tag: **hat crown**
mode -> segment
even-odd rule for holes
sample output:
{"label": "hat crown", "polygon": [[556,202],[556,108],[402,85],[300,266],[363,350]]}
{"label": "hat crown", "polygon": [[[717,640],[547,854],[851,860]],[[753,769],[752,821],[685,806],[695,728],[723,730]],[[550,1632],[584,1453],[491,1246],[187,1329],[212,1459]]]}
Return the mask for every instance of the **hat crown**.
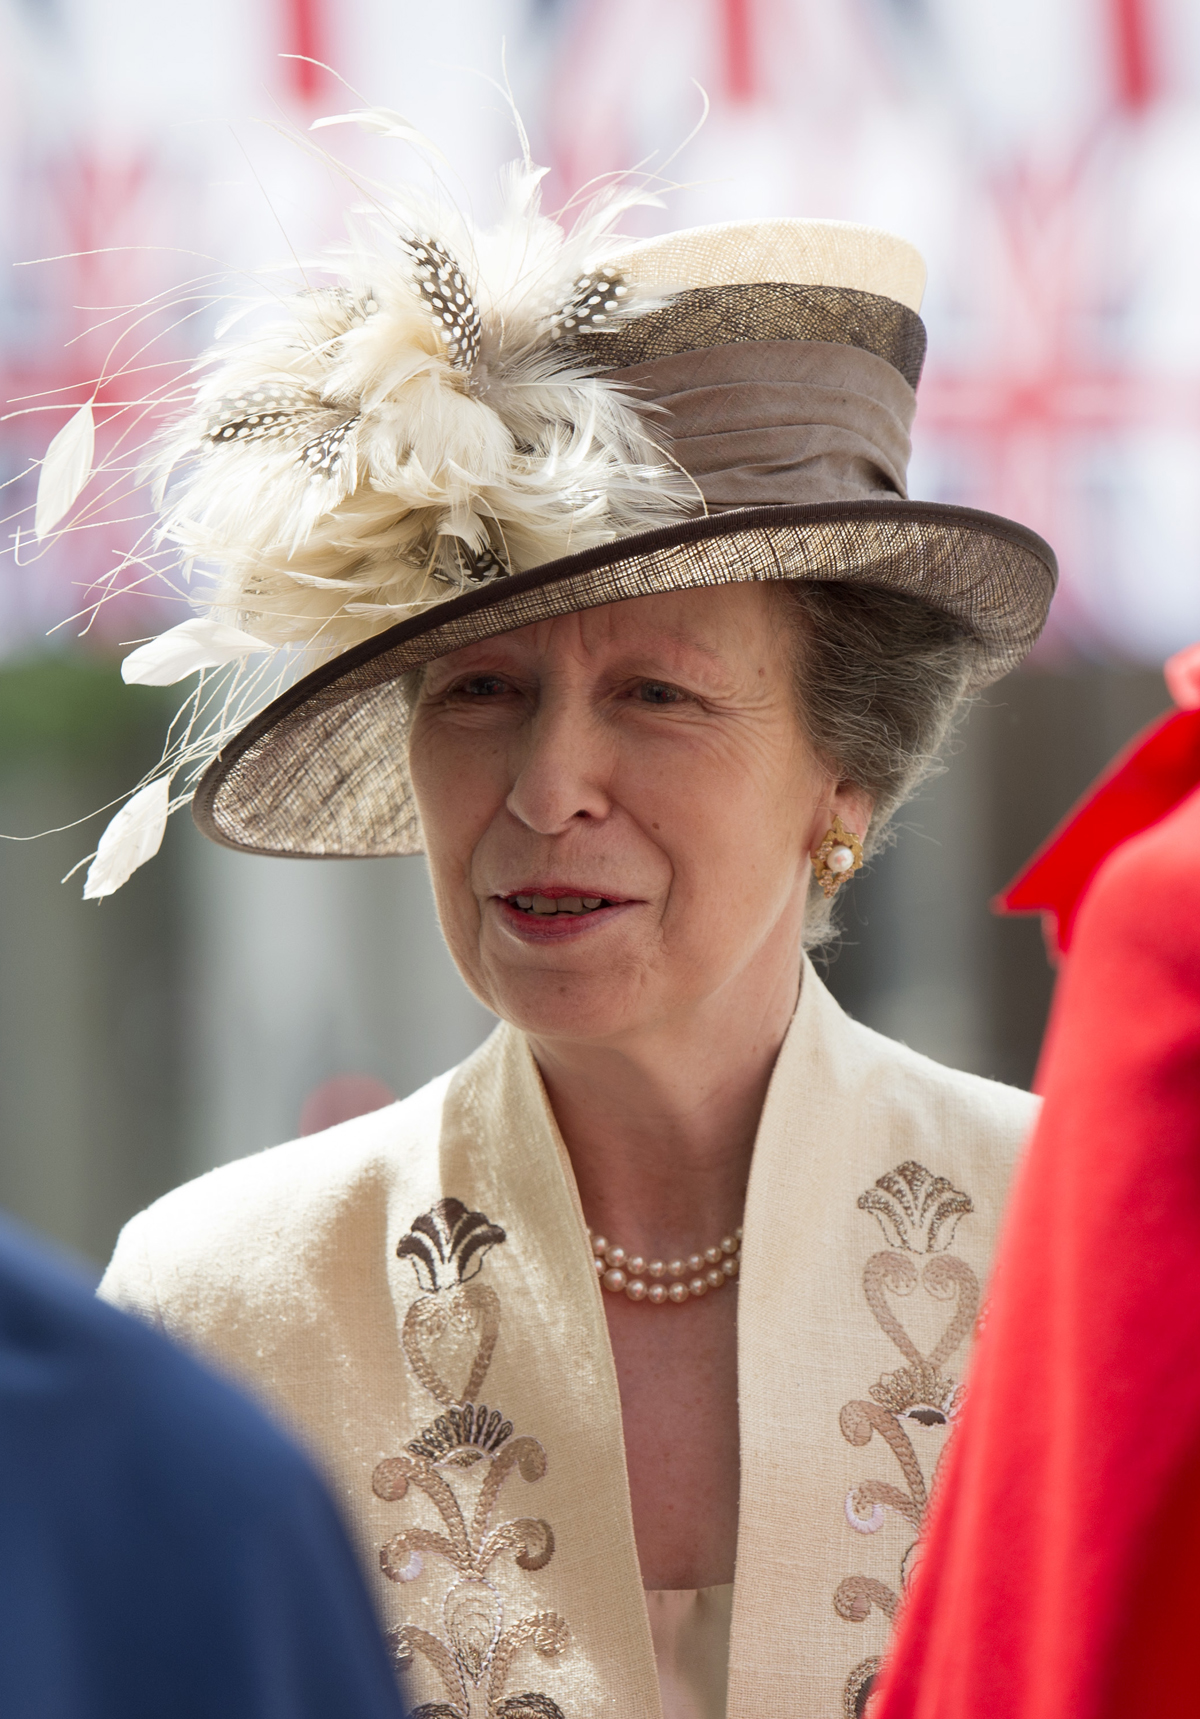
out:
{"label": "hat crown", "polygon": [[919,312],[926,279],[926,266],[919,252],[908,241],[874,227],[841,221],[784,217],[707,225],[644,241],[610,260],[610,266],[638,285],[653,291],[669,292],[692,288],[780,282],[867,292],[900,303],[915,313]]}

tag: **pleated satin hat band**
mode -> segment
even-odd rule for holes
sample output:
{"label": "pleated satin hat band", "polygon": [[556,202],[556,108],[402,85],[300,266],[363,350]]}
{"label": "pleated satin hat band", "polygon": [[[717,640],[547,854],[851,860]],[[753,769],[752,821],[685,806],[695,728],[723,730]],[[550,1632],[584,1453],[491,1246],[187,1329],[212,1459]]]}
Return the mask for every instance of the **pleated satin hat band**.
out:
{"label": "pleated satin hat band", "polygon": [[645,409],[652,434],[695,481],[707,510],[905,497],[911,426],[917,405],[914,390],[886,360],[852,346],[828,342],[773,340],[708,347],[606,372],[606,380],[623,387]]}
{"label": "pleated satin hat band", "polygon": [[904,304],[854,289],[762,282],[692,289],[612,333],[584,333],[574,346],[645,410],[651,432],[696,482],[709,512],[734,507],[905,496],[917,386],[927,345],[921,318]]}
{"label": "pleated satin hat band", "polygon": [[885,234],[821,223],[778,221],[674,235],[631,252],[632,274],[668,300],[609,329],[581,326],[561,350],[636,404],[651,441],[695,489],[689,518],[622,535],[542,564],[491,576],[327,661],[270,706],[225,747],[196,790],[193,816],[211,838],[244,851],[317,857],[416,853],[421,850],[420,822],[407,773],[407,740],[420,666],[487,636],[601,604],[703,586],[775,579],[866,584],[915,596],[958,619],[975,644],[974,686],[982,687],[1019,663],[1041,629],[1056,579],[1053,552],[1024,527],[972,510],[907,500],[907,464],[926,334],[916,310],[925,271],[913,249]]}

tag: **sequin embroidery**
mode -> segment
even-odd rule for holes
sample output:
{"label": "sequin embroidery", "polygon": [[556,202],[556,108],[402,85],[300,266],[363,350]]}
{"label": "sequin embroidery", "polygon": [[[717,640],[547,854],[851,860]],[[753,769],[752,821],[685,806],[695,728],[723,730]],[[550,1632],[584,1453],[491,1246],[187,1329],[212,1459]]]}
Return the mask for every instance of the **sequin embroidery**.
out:
{"label": "sequin embroidery", "polygon": [[[371,1482],[376,1496],[388,1503],[401,1502],[413,1486],[433,1502],[445,1532],[420,1527],[400,1528],[379,1552],[382,1571],[393,1582],[408,1583],[423,1575],[427,1554],[441,1560],[454,1575],[442,1602],[443,1635],[402,1623],[387,1635],[396,1665],[404,1668],[419,1653],[438,1675],[447,1699],[416,1707],[411,1719],[564,1719],[555,1701],[535,1691],[505,1696],[515,1657],[527,1646],[546,1660],[561,1654],[569,1640],[568,1624],[554,1610],[535,1610],[506,1624],[502,1596],[488,1575],[498,1559],[509,1556],[520,1571],[538,1572],[552,1560],[556,1541],[549,1521],[525,1515],[493,1523],[501,1493],[513,1474],[533,1485],[547,1472],[547,1453],[535,1438],[518,1434],[499,1409],[476,1401],[498,1341],[502,1305],[493,1287],[477,1280],[492,1247],[506,1242],[505,1230],[458,1200],[446,1197],[416,1219],[396,1248],[412,1265],[422,1292],[409,1307],[402,1328],[402,1345],[413,1374],[444,1411],[407,1442],[404,1453],[378,1463]],[[472,1508],[451,1484],[453,1472],[486,1467]]]}
{"label": "sequin embroidery", "polygon": [[[979,1281],[965,1261],[948,1252],[959,1221],[974,1211],[971,1197],[910,1159],[884,1175],[858,1198],[858,1208],[876,1218],[890,1247],[869,1257],[862,1272],[863,1293],[875,1321],[904,1358],[904,1365],[882,1374],[869,1388],[867,1398],[846,1402],[838,1415],[841,1434],[851,1445],[865,1449],[877,1434],[895,1458],[900,1481],[868,1477],[851,1489],[843,1502],[847,1527],[860,1534],[878,1533],[890,1516],[908,1525],[914,1535],[899,1560],[895,1585],[864,1573],[846,1576],[832,1595],[835,1612],[848,1623],[863,1623],[874,1610],[893,1620],[919,1555],[921,1533],[941,1452],[917,1452],[930,1431],[949,1426],[961,1406],[962,1388],[946,1366],[971,1333],[980,1299]],[[947,1307],[949,1316],[931,1348],[923,1353],[896,1312],[893,1302],[920,1292]],[[877,1655],[854,1665],[843,1688],[843,1719],[863,1719],[881,1660]]]}

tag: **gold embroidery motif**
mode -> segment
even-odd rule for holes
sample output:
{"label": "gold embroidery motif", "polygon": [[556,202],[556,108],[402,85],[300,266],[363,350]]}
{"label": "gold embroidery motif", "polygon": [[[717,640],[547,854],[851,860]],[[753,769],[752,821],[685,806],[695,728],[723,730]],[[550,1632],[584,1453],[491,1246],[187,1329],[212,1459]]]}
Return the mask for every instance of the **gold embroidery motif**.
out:
{"label": "gold embroidery motif", "polygon": [[[429,1394],[446,1407],[474,1399],[489,1368],[499,1334],[500,1304],[495,1292],[487,1285],[471,1283],[452,1286],[439,1295],[422,1295],[409,1308],[402,1331],[402,1343],[411,1368]],[[460,1390],[455,1390],[432,1361],[430,1351],[438,1352],[448,1372],[453,1372],[455,1360],[468,1368]]]}
{"label": "gold embroidery motif", "polygon": [[[889,1512],[916,1533],[899,1559],[896,1585],[862,1574],[846,1576],[833,1595],[834,1610],[848,1622],[863,1623],[875,1608],[892,1621],[919,1554],[919,1541],[940,1456],[922,1463],[908,1428],[947,1427],[961,1407],[962,1388],[944,1368],[971,1332],[980,1298],[979,1282],[966,1262],[948,1252],[959,1221],[973,1211],[971,1197],[912,1160],[883,1175],[858,1198],[858,1208],[875,1216],[890,1247],[869,1257],[863,1271],[863,1293],[877,1323],[907,1363],[883,1374],[869,1387],[869,1399],[846,1402],[839,1414],[840,1431],[851,1445],[865,1449],[877,1433],[896,1459],[904,1485],[877,1478],[864,1479],[847,1494],[843,1508],[849,1529],[872,1535],[884,1526]],[[927,1354],[922,1351],[894,1309],[893,1300],[918,1292],[947,1306],[946,1322]],[[843,1719],[863,1719],[881,1660],[876,1656],[854,1666],[843,1689]]]}
{"label": "gold embroidery motif", "polygon": [[[920,1164],[910,1160],[877,1179],[873,1187],[862,1194],[857,1203],[859,1209],[872,1212],[878,1219],[891,1246],[917,1252],[932,1253],[949,1249],[959,1218],[974,1210],[970,1196],[955,1188],[946,1178],[934,1176]],[[948,1223],[950,1232],[943,1236],[941,1231]],[[924,1244],[914,1247],[914,1240]]]}
{"label": "gold embroidery motif", "polygon": [[872,1689],[882,1664],[882,1657],[874,1656],[861,1662],[851,1671],[843,1693],[843,1719],[864,1719]]}
{"label": "gold embroidery motif", "polygon": [[[505,1627],[502,1597],[487,1572],[504,1553],[523,1571],[536,1572],[551,1562],[555,1544],[552,1526],[542,1518],[519,1517],[491,1525],[501,1490],[515,1469],[526,1483],[537,1483],[547,1471],[547,1454],[535,1438],[514,1435],[513,1425],[499,1410],[474,1401],[490,1366],[500,1331],[501,1305],[493,1288],[476,1280],[490,1248],[506,1240],[504,1229],[450,1197],[416,1219],[397,1247],[397,1256],[411,1260],[423,1293],[410,1305],[402,1327],[403,1350],[420,1384],[446,1411],[407,1442],[405,1454],[379,1462],[373,1474],[373,1491],[385,1502],[399,1502],[413,1485],[433,1502],[446,1532],[417,1527],[398,1530],[380,1552],[381,1569],[390,1580],[404,1584],[421,1576],[426,1552],[443,1559],[456,1575],[441,1606],[446,1639],[404,1623],[388,1633],[396,1665],[407,1666],[417,1652],[434,1668],[449,1699],[417,1707],[411,1719],[564,1719],[555,1701],[535,1691],[504,1697],[514,1657],[526,1644],[545,1659],[561,1653],[569,1640],[568,1624],[553,1610],[534,1611]],[[473,1508],[465,1507],[443,1470],[475,1469],[487,1465]]]}

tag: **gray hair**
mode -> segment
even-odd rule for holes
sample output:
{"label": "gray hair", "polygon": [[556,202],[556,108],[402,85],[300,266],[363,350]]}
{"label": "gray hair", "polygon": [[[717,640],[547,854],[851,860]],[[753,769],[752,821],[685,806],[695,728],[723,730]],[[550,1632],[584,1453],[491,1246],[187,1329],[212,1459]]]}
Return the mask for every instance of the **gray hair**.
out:
{"label": "gray hair", "polygon": [[[857,584],[789,581],[775,586],[793,641],[798,713],[804,733],[815,752],[839,782],[853,785],[873,797],[874,806],[863,857],[876,854],[888,839],[888,825],[895,812],[939,766],[938,753],[963,702],[975,662],[976,646],[968,629],[957,620],[910,595]],[[836,937],[831,908],[814,879],[810,887],[804,943],[810,950]]]}

